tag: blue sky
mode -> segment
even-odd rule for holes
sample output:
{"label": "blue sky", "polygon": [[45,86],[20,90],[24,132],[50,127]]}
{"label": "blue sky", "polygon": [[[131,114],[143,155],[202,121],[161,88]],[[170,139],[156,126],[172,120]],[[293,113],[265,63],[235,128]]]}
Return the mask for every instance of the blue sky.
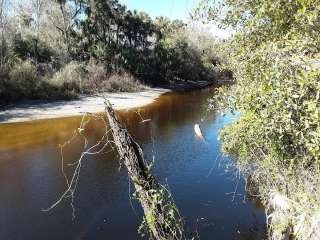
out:
{"label": "blue sky", "polygon": [[134,10],[134,9],[148,13],[152,18],[159,16],[165,16],[171,19],[176,19],[187,20],[190,12],[197,4],[200,0],[120,0],[120,2],[126,5],[129,9]]}

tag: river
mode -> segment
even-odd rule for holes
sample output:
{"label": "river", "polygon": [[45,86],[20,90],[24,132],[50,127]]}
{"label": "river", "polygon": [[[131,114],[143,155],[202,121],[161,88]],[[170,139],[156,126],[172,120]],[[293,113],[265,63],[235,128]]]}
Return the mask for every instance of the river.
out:
{"label": "river", "polygon": [[[0,124],[0,239],[7,240],[53,240],[64,239],[71,240],[86,239],[90,240],[109,239],[141,239],[137,231],[141,221],[141,209],[136,200],[129,201],[129,190],[133,191],[124,168],[119,169],[119,161],[115,152],[91,157],[85,160],[81,171],[79,184],[74,201],[76,219],[72,220],[72,211],[69,200],[65,200],[49,212],[42,211],[59,198],[66,186],[61,169],[61,160],[58,145],[66,141],[80,124],[81,116],[55,119],[34,121],[23,123]],[[222,116],[214,113],[206,114],[206,102],[213,93],[212,89],[180,93],[170,93],[162,95],[157,101],[139,110],[143,118],[151,118],[151,122],[142,123],[137,113],[133,110],[120,112],[121,118],[144,151],[146,158],[150,160],[154,151],[155,161],[153,171],[159,181],[169,186],[176,204],[185,220],[188,229],[199,234],[202,239],[262,239],[265,233],[265,217],[263,208],[255,201],[246,196],[244,180],[238,177],[232,166],[232,160],[221,156],[218,137],[219,129],[232,120],[233,116]],[[67,147],[64,152],[65,162],[70,163],[79,157],[83,140],[77,140]],[[85,132],[92,143],[101,135],[103,126],[98,121],[93,121]],[[196,137],[194,131],[194,123],[199,123],[206,138],[206,143]]]}

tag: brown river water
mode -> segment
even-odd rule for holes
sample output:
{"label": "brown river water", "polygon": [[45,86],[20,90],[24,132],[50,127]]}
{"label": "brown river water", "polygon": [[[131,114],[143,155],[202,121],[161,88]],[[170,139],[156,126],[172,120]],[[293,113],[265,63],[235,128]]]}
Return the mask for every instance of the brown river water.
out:
{"label": "brown river water", "polygon": [[[74,201],[76,218],[72,220],[72,211],[68,198],[49,212],[41,211],[56,201],[67,187],[61,169],[61,159],[58,145],[69,139],[73,131],[79,127],[81,117],[72,117],[22,123],[0,124],[0,240],[75,240],[86,239],[90,240],[115,239],[142,239],[137,231],[141,222],[142,212],[138,202],[134,200],[130,203],[129,196],[133,189],[129,184],[125,168],[120,168],[118,156],[114,152],[86,158],[81,171],[79,183]],[[120,112],[121,119],[142,148],[147,159],[152,159],[154,149],[155,161],[153,171],[159,181],[167,185],[170,189],[185,221],[188,230],[199,234],[201,239],[262,239],[265,234],[265,219],[263,207],[246,196],[244,180],[236,177],[236,172],[231,165],[233,160],[221,156],[218,133],[221,128],[236,117],[231,115],[223,117],[214,113],[206,114],[206,103],[213,93],[213,89],[207,89],[181,93],[169,93],[161,96],[157,101],[139,110],[143,118],[149,118],[153,121],[141,124],[141,119],[134,110]],[[83,139],[78,139],[71,144],[64,150],[64,159],[66,163],[74,162],[80,156]],[[89,138],[89,144],[93,144],[102,135],[103,129],[101,122],[92,120],[84,134]],[[199,122],[207,142],[200,141],[195,135],[193,126]]]}

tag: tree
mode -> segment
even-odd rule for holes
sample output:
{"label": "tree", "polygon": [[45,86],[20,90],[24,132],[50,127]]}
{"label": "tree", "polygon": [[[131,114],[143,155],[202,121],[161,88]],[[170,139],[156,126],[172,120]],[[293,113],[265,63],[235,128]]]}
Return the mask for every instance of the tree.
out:
{"label": "tree", "polygon": [[76,26],[78,19],[79,15],[83,12],[85,3],[84,4],[84,0],[55,0],[58,4],[60,9],[62,22],[62,24],[60,27],[57,23],[56,27],[62,34],[64,38],[64,40],[67,44],[68,52],[72,51],[71,50],[71,45],[70,32],[74,30],[73,28]]}
{"label": "tree", "polygon": [[7,48],[6,31],[6,27],[7,23],[6,20],[5,11],[7,7],[8,3],[7,0],[1,0],[0,3],[0,29],[1,33],[0,46],[0,66],[2,66],[5,57],[7,52]]}
{"label": "tree", "polygon": [[[320,2],[299,0],[288,1],[282,0],[255,0],[243,1],[229,0],[216,2],[205,0],[199,8],[200,15],[216,22],[222,27],[228,27],[236,30],[235,38],[230,39],[223,48],[230,56],[224,67],[232,70],[235,78],[235,84],[221,93],[218,98],[224,103],[223,107],[240,112],[239,119],[224,129],[221,134],[224,151],[238,159],[245,169],[255,169],[250,172],[252,181],[256,184],[261,198],[266,206],[273,201],[274,196],[280,196],[292,203],[288,209],[282,212],[278,208],[267,209],[267,214],[276,216],[269,221],[274,239],[280,239],[284,232],[290,233],[298,239],[317,239],[318,224],[313,220],[320,205],[320,193],[318,187],[320,180],[320,127],[319,114],[320,104],[319,97],[320,87],[319,83],[320,73],[316,60],[319,55]],[[296,219],[306,216],[299,226]]]}

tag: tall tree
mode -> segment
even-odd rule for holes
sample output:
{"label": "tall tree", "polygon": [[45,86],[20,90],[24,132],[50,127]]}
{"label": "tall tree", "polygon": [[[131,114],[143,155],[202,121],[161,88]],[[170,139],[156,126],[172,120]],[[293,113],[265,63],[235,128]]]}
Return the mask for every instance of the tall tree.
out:
{"label": "tall tree", "polygon": [[56,24],[56,27],[61,33],[67,46],[68,52],[70,52],[72,44],[70,35],[78,23],[79,21],[79,17],[84,11],[86,5],[86,1],[84,0],[55,0],[59,7],[62,21],[60,22],[63,24]]}
{"label": "tall tree", "polygon": [[7,44],[5,34],[6,21],[5,18],[5,9],[7,2],[7,0],[1,0],[0,3],[0,27],[1,31],[0,48],[0,65],[2,65],[4,58],[6,54]]}

